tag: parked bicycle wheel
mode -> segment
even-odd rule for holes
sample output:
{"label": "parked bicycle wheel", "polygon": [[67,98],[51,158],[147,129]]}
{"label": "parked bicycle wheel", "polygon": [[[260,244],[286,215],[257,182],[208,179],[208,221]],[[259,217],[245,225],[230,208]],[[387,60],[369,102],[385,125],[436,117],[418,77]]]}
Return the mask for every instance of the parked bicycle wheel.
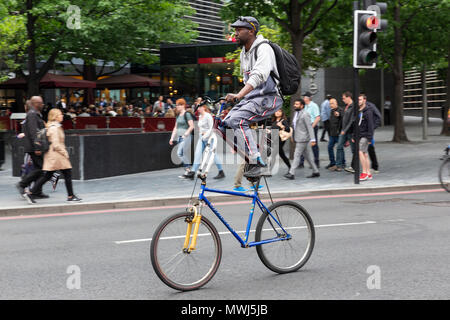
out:
{"label": "parked bicycle wheel", "polygon": [[159,225],[152,238],[150,249],[151,262],[154,269],[159,278],[168,286],[178,290],[184,291],[195,290],[206,284],[215,274],[220,264],[222,253],[222,247],[220,238],[216,229],[210,221],[202,216],[198,233],[196,249],[189,253],[182,251],[188,224],[187,220],[191,218],[191,214],[187,213],[178,213],[168,218]]}
{"label": "parked bicycle wheel", "polygon": [[450,158],[447,158],[441,165],[439,171],[439,176],[440,182],[443,188],[448,192],[450,192]]}
{"label": "parked bicycle wheel", "polygon": [[[268,209],[280,223],[286,232],[290,235],[290,239],[263,244],[256,247],[258,256],[266,267],[275,272],[280,273],[286,273],[295,271],[301,268],[309,259],[313,250],[315,239],[315,234],[313,222],[306,210],[297,203],[289,201],[283,201],[272,204]],[[268,239],[283,237],[288,237],[270,215],[266,211],[260,218],[257,225],[255,235],[255,241],[262,241]]]}

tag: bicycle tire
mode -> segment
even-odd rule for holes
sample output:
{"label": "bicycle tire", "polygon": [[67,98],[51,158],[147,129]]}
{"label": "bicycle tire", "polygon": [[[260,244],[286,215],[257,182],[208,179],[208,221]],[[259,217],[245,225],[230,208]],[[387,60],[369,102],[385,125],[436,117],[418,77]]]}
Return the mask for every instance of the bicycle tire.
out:
{"label": "bicycle tire", "polygon": [[[296,271],[303,267],[310,257],[314,248],[315,238],[315,233],[313,221],[307,211],[300,204],[290,201],[281,201],[271,205],[268,209],[280,222],[283,227],[292,237],[291,239],[263,244],[256,246],[257,253],[260,259],[265,266],[274,272],[282,274]],[[264,212],[261,216],[258,222],[255,233],[255,241],[258,242],[275,236],[276,231],[272,227],[275,223],[268,213]],[[293,256],[289,258],[287,253],[288,249],[298,250],[301,243],[306,241],[301,238],[305,238],[307,242],[304,252],[298,257]],[[291,223],[292,218],[283,213],[289,209],[293,213],[293,217],[296,221]],[[283,252],[285,257],[289,260],[285,265],[281,262]],[[277,230],[282,232],[281,227]],[[294,243],[298,247],[293,247]],[[295,215],[299,216],[296,219]]]}
{"label": "bicycle tire", "polygon": [[447,174],[449,174],[449,178],[447,179],[450,179],[450,158],[446,158],[448,159],[444,160],[439,169],[439,179],[442,187],[448,192],[450,192],[450,182],[448,181],[444,181],[444,177],[442,176],[445,174],[445,170],[447,167]]}
{"label": "bicycle tire", "polygon": [[[186,219],[192,216],[191,214],[184,212],[170,216],[159,225],[155,231],[151,241],[150,250],[151,263],[155,272],[162,282],[174,289],[182,291],[186,291],[195,290],[203,286],[210,281],[217,271],[222,257],[222,246],[220,237],[214,225],[206,218],[202,216],[198,234],[196,249],[190,253],[183,252],[183,245],[187,228],[187,224]],[[192,270],[188,270],[192,265],[200,261],[208,250],[208,239],[212,239],[213,253],[209,266],[196,265]],[[185,274],[186,279],[177,278],[177,276],[169,274],[170,268],[176,269]],[[169,255],[168,262],[172,263],[174,257],[179,257],[177,262],[166,267],[163,255]],[[188,277],[195,277],[189,281]],[[176,254],[170,258],[173,253]],[[173,225],[176,223],[180,225]],[[171,237],[172,231],[174,233]]]}

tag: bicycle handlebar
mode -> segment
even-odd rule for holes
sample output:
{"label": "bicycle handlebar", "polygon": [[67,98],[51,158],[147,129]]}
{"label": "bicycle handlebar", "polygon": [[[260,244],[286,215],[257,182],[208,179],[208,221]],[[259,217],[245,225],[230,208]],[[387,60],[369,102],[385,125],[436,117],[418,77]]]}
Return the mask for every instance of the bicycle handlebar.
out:
{"label": "bicycle handlebar", "polygon": [[225,97],[221,97],[216,100],[212,100],[209,96],[203,96],[202,99],[205,100],[198,105],[201,106],[202,106],[208,103],[216,104],[220,102],[221,100],[225,100]]}

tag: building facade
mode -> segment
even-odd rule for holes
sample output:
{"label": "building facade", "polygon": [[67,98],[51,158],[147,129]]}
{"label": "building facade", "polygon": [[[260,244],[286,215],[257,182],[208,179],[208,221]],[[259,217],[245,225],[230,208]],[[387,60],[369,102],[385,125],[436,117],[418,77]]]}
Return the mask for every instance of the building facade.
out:
{"label": "building facade", "polygon": [[[157,77],[162,80],[161,94],[168,97],[175,98],[181,97],[185,98],[190,102],[198,96],[207,95],[215,98],[237,89],[241,84],[238,78],[233,76],[233,61],[226,61],[225,55],[237,49],[237,44],[226,40],[229,28],[220,16],[220,11],[224,5],[224,1],[204,0],[189,0],[189,5],[195,10],[195,14],[185,17],[197,24],[198,37],[189,44],[161,44],[159,52],[160,62],[157,66],[142,67],[133,65],[131,72],[153,77]],[[150,99],[155,98],[150,95]]]}
{"label": "building facade", "polygon": [[199,36],[193,41],[199,43],[206,43],[216,41],[220,41],[224,40],[226,28],[226,24],[222,20],[220,16],[220,11],[224,5],[222,0],[218,2],[209,0],[189,0],[190,6],[197,12],[192,16],[185,16],[194,22],[198,24],[197,31],[199,32]]}

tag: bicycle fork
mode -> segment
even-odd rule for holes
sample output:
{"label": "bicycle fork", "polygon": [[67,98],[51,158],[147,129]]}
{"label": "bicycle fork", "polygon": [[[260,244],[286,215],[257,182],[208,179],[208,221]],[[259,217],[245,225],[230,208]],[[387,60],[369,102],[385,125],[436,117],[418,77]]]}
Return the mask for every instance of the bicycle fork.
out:
{"label": "bicycle fork", "polygon": [[[196,206],[191,207],[191,208],[194,212],[194,216],[191,220],[191,218],[187,218],[187,222],[188,222],[187,228],[184,245],[183,246],[183,252],[185,253],[189,253],[196,249],[196,247],[198,232],[201,220],[201,215],[199,214]],[[192,241],[191,238],[192,227],[194,224],[194,228],[192,236]]]}

